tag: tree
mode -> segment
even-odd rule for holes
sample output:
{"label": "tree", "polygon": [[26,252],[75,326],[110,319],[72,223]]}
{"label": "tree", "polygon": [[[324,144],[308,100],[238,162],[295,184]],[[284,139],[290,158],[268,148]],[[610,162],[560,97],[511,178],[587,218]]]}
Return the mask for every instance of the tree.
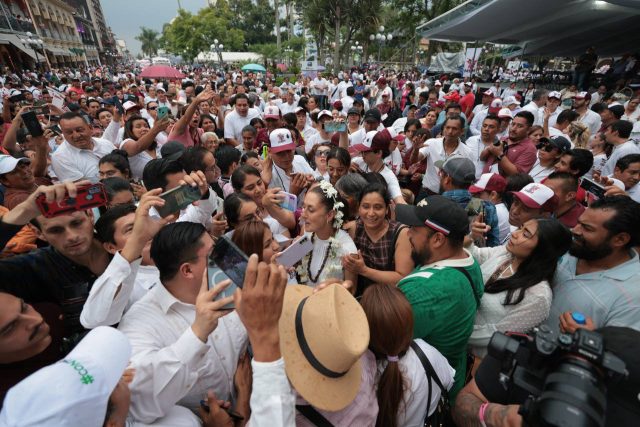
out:
{"label": "tree", "polygon": [[150,57],[155,56],[157,53],[159,42],[158,38],[159,34],[157,31],[145,27],[141,27],[141,34],[135,37],[135,39],[141,42],[141,49],[144,54]]}
{"label": "tree", "polygon": [[251,0],[229,0],[229,8],[233,17],[230,23],[231,27],[243,31],[245,42],[250,45],[257,44],[271,43],[276,41],[274,33],[275,22],[274,17],[275,12],[268,0],[256,0],[255,3]]}
{"label": "tree", "polygon": [[209,52],[215,39],[224,45],[224,50],[239,50],[243,48],[244,38],[242,31],[236,28],[231,28],[230,23],[233,17],[227,3],[223,0],[218,0],[215,9],[211,7],[203,8],[195,15],[181,8],[178,12],[178,16],[169,24],[164,27],[163,32],[164,47],[169,51],[181,56],[187,61],[191,61],[201,52]]}
{"label": "tree", "polygon": [[381,21],[382,13],[382,0],[297,0],[299,7],[303,10],[304,22],[316,39],[321,60],[324,45],[333,38],[334,50],[333,66],[335,71],[341,69],[341,54],[349,48],[358,32],[366,33],[375,30]]}

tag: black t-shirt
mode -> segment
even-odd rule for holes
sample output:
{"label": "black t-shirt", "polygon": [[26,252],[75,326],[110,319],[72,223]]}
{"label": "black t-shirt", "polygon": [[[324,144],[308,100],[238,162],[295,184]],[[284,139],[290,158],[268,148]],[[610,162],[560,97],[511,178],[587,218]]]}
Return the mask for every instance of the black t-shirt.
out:
{"label": "black t-shirt", "polygon": [[[500,361],[488,354],[482,361],[475,375],[476,384],[481,393],[491,402],[505,405],[512,404],[520,405],[528,398],[528,393],[510,382],[505,390],[499,381],[500,365]],[[607,427],[636,427],[640,425],[640,405],[636,408],[630,408],[625,404],[623,405],[609,399],[607,403],[606,424]]]}

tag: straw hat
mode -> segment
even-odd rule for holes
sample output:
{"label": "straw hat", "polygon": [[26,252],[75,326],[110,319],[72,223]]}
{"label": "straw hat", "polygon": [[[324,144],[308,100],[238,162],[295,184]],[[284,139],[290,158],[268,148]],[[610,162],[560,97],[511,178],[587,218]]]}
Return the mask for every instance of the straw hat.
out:
{"label": "straw hat", "polygon": [[361,367],[360,358],[367,349],[369,342],[369,328],[365,313],[354,297],[342,286],[332,285],[314,294],[311,286],[291,285],[286,287],[282,312],[279,323],[280,345],[288,377],[296,391],[313,406],[319,409],[329,411],[338,411],[349,405],[357,395],[361,380]]}

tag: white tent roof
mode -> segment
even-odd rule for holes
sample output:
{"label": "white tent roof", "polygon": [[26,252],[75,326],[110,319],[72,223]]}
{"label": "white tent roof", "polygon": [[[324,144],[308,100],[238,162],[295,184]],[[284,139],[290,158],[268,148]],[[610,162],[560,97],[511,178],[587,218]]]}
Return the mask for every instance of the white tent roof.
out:
{"label": "white tent roof", "polygon": [[[473,42],[488,42],[520,45],[526,54],[539,54],[561,56],[581,55],[589,46],[595,46],[597,55],[614,55],[636,50],[640,42],[640,33],[637,26],[640,21],[640,0],[469,0],[448,12],[419,26],[418,31],[426,38],[435,40]],[[523,54],[522,49],[514,54]]]}
{"label": "white tent roof", "polygon": [[[222,51],[222,58],[224,62],[231,62],[229,63],[244,61],[252,61],[257,62],[261,61],[262,57],[261,55],[253,52],[230,52]],[[211,52],[201,52],[196,58],[197,61],[218,61],[218,57],[217,53]]]}

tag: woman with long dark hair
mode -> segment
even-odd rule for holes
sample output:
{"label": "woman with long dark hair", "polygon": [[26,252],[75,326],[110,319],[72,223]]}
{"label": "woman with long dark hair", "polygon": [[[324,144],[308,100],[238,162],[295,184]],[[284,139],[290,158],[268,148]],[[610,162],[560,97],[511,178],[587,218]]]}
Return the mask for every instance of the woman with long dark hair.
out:
{"label": "woman with long dark hair", "polygon": [[167,128],[171,122],[167,119],[157,120],[151,129],[147,120],[140,116],[133,116],[126,121],[124,128],[124,139],[119,148],[127,152],[131,169],[132,177],[139,180],[142,176],[145,165],[151,160],[157,158],[158,145],[156,141],[156,136]]}
{"label": "woman with long dark hair", "polygon": [[345,270],[358,274],[358,285],[355,296],[361,296],[365,289],[373,284],[389,284],[394,285],[413,270],[414,264],[411,258],[407,254],[411,252],[411,247],[408,237],[408,228],[395,221],[389,219],[391,208],[387,189],[381,184],[371,183],[360,194],[358,202],[358,218],[346,227],[358,250],[358,253],[343,256],[343,265]]}
{"label": "woman with long dark hair", "polygon": [[512,233],[509,242],[503,246],[488,248],[478,248],[472,245],[469,249],[480,265],[485,283],[485,291],[476,315],[474,330],[469,340],[470,349],[475,356],[481,358],[486,355],[488,344],[493,333],[510,331],[528,333],[548,317],[552,299],[551,281],[555,273],[558,259],[569,249],[572,239],[570,231],[556,219],[533,219],[526,222],[517,230]]}
{"label": "woman with long dark hair", "polygon": [[[369,323],[370,333],[369,349],[375,355],[378,367],[377,386],[376,390],[379,410],[375,427],[422,426],[426,417],[434,412],[441,395],[440,389],[434,381],[428,382],[424,368],[411,345],[412,341],[414,323],[412,307],[402,292],[394,286],[386,285],[370,286],[364,293],[360,302]],[[421,339],[416,339],[415,343],[428,359],[443,386],[449,389],[453,384],[453,376],[455,372],[444,356],[433,347]],[[431,400],[427,402],[430,390]],[[427,405],[430,411],[427,415]]]}

